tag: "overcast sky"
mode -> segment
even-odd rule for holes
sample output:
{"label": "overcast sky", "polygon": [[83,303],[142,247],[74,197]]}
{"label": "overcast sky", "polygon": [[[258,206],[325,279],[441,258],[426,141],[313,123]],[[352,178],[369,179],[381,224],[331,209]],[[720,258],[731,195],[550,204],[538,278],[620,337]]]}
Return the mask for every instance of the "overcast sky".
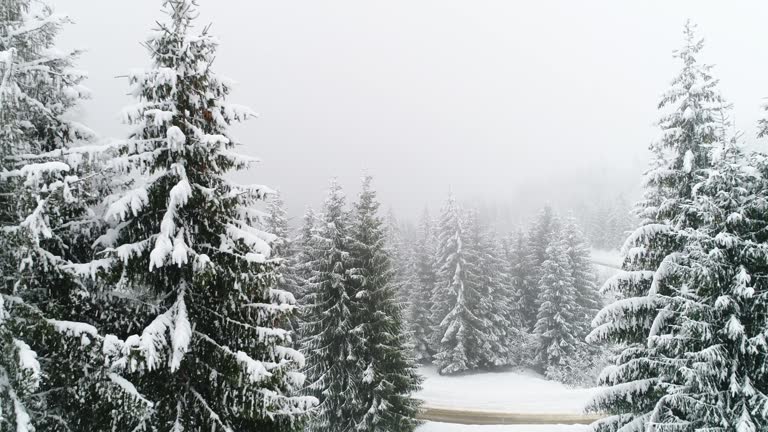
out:
{"label": "overcast sky", "polygon": [[[389,0],[385,1],[253,0],[200,0],[200,27],[209,22],[222,43],[214,69],[238,82],[230,101],[250,105],[261,117],[234,129],[236,136],[247,145],[241,151],[262,158],[262,165],[237,179],[267,184],[284,192],[291,215],[299,215],[306,205],[319,205],[330,177],[337,176],[353,195],[364,169],[373,175],[383,203],[410,218],[427,204],[436,209],[450,190],[463,199],[481,199],[523,209],[546,200],[568,202],[593,194],[635,193],[647,160],[646,148],[656,135],[657,100],[679,68],[671,52],[682,44],[682,27],[688,17],[697,23],[707,43],[702,59],[715,65],[724,95],[735,104],[736,127],[753,137],[763,98],[768,95],[768,1],[579,1]],[[69,14],[76,22],[62,33],[61,47],[86,49],[79,66],[91,75],[86,84],[95,94],[83,109],[86,122],[104,136],[125,137],[126,129],[119,121],[119,110],[129,102],[126,80],[115,77],[148,64],[148,54],[140,44],[160,16],[161,0],[53,0],[56,12]]]}

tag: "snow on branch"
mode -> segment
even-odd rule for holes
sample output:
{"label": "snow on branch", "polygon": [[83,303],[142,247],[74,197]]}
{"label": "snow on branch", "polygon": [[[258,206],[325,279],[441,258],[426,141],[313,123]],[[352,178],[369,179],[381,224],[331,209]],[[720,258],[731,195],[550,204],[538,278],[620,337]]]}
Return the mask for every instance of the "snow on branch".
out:
{"label": "snow on branch", "polygon": [[20,169],[16,170],[6,171],[0,173],[0,179],[5,180],[12,177],[24,177],[27,184],[33,184],[39,182],[42,178],[44,174],[56,174],[70,171],[71,167],[66,163],[59,161],[49,161],[51,162],[33,163],[27,164]]}
{"label": "snow on branch", "polygon": [[[133,358],[130,364],[125,364],[132,354],[138,354],[141,361],[149,371],[159,368],[162,358],[168,357],[168,365],[172,372],[177,370],[184,355],[188,352],[191,339],[191,326],[188,319],[184,296],[183,290],[172,306],[165,312],[157,317],[143,330],[141,335],[130,335],[121,347],[123,357],[114,363],[121,367],[127,366],[131,371],[140,370],[140,364]],[[168,348],[172,351],[168,354],[164,353]]]}
{"label": "snow on branch", "polygon": [[[223,428],[224,432],[233,432],[232,429],[223,423],[222,422],[219,415],[212,409],[202,396],[193,388],[189,390],[195,397],[196,399],[208,414],[211,421]],[[215,431],[215,426],[211,428]]]}
{"label": "snow on branch", "polygon": [[18,358],[18,365],[20,369],[28,372],[28,379],[24,381],[28,384],[28,389],[32,391],[36,390],[39,386],[42,377],[41,373],[40,364],[37,359],[37,353],[27,344],[23,341],[14,338],[13,343],[16,349],[16,354]]}
{"label": "snow on branch", "polygon": [[31,418],[25,406],[14,390],[10,382],[8,374],[4,368],[0,367],[0,388],[11,400],[13,404],[13,411],[15,418],[15,432],[31,432],[35,430],[32,424]]}
{"label": "snow on branch", "polygon": [[150,271],[154,268],[159,268],[165,265],[166,258],[172,254],[172,260],[174,264],[181,266],[187,262],[188,247],[183,237],[183,231],[180,231],[178,236],[175,235],[177,230],[176,221],[177,214],[180,208],[184,206],[192,196],[192,188],[187,178],[185,168],[180,164],[173,164],[171,167],[172,171],[179,177],[178,183],[171,188],[166,211],[162,219],[160,226],[160,233],[156,237],[154,247],[150,254]]}
{"label": "snow on branch", "polygon": [[111,248],[104,250],[107,252],[115,252],[120,259],[123,263],[127,263],[129,259],[140,256],[143,252],[149,248],[152,240],[155,236],[151,236],[150,238],[134,243],[129,243],[121,245],[115,248]]}
{"label": "snow on branch", "polygon": [[305,415],[313,408],[319,406],[319,400],[312,396],[287,396],[265,388],[261,388],[257,390],[265,398],[265,406],[272,407],[277,407],[277,409],[271,408],[268,414],[273,415],[283,415],[288,416]]}
{"label": "snow on branch", "polygon": [[137,188],[126,192],[123,196],[109,206],[104,216],[104,220],[110,222],[120,222],[125,220],[130,215],[135,217],[148,203],[149,199],[147,190],[144,188]]}
{"label": "snow on branch", "polygon": [[273,288],[271,288],[269,292],[270,297],[270,301],[275,304],[281,305],[285,304],[290,305],[296,304],[296,300],[294,296],[291,292],[284,290]]}
{"label": "snow on branch", "polygon": [[648,378],[614,385],[607,388],[593,398],[589,405],[594,406],[600,406],[605,404],[612,400],[621,400],[631,404],[639,396],[648,392],[650,388],[656,385],[659,380],[655,378]]}
{"label": "snow on branch", "polygon": [[114,373],[109,373],[108,378],[115,384],[122,388],[123,391],[135,399],[140,401],[144,404],[150,407],[154,406],[153,402],[148,400],[142,395],[138,391],[134,385],[129,381],[122,377]]}
{"label": "snow on branch", "polygon": [[242,351],[237,351],[234,355],[238,363],[244,368],[246,376],[248,377],[250,383],[255,384],[272,377],[272,374],[268,371],[263,362],[255,360]]}
{"label": "snow on branch", "polygon": [[65,321],[49,319],[46,321],[52,325],[57,332],[72,337],[80,337],[82,346],[87,346],[91,344],[91,340],[98,340],[100,337],[96,328],[89,324],[81,322]]}
{"label": "snow on branch", "polygon": [[658,306],[658,298],[655,296],[644,296],[621,299],[614,302],[600,310],[592,322],[593,330],[586,338],[588,342],[595,343],[607,339],[610,335],[619,330],[627,330],[642,325],[650,324],[650,319],[643,314],[642,311],[654,311]]}
{"label": "snow on branch", "polygon": [[680,267],[678,261],[684,256],[678,252],[674,252],[664,257],[654,274],[649,293],[654,294],[658,293],[659,283],[669,277],[675,274]]}
{"label": "snow on branch", "polygon": [[227,243],[222,242],[221,250],[226,251],[232,250],[236,241],[242,241],[251,250],[246,255],[247,260],[255,262],[263,262],[269,258],[271,254],[271,250],[270,243],[275,242],[276,236],[257,229],[250,226],[243,222],[238,221],[237,225],[231,224],[227,225],[226,239]]}
{"label": "snow on branch", "polygon": [[638,228],[629,235],[621,249],[622,256],[626,256],[629,250],[637,245],[643,245],[647,244],[649,239],[660,234],[664,234],[672,232],[672,228],[668,225],[664,224],[647,224]]}
{"label": "snow on branch", "polygon": [[295,349],[283,346],[278,345],[273,348],[273,356],[277,361],[281,363],[285,362],[289,362],[294,364],[300,369],[304,368],[306,362],[305,357],[301,352]]}
{"label": "snow on branch", "polygon": [[641,271],[622,271],[610,277],[603,285],[601,289],[601,293],[620,292],[621,286],[625,284],[630,284],[635,285],[644,281],[652,282],[655,272],[653,271],[639,270]]}
{"label": "snow on branch", "polygon": [[172,353],[170,367],[172,372],[178,370],[182,360],[189,348],[191,337],[191,326],[188,318],[186,305],[184,299],[184,290],[182,290],[175,305],[176,311],[173,318],[173,326],[171,334],[171,343]]}
{"label": "snow on branch", "polygon": [[220,157],[224,158],[234,165],[238,169],[245,169],[250,167],[262,161],[258,158],[254,157],[245,155],[229,150],[225,148],[221,148],[218,152]]}

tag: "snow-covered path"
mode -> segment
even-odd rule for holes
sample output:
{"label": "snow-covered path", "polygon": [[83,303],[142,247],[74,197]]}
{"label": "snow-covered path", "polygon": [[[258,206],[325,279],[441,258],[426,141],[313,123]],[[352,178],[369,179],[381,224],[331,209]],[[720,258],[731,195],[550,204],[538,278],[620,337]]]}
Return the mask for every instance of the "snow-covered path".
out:
{"label": "snow-covered path", "polygon": [[467,425],[432,422],[428,422],[418,428],[416,432],[585,432],[589,430],[588,425]]}
{"label": "snow-covered path", "polygon": [[534,414],[580,414],[597,389],[573,389],[556,382],[546,380],[535,372],[524,370],[497,372],[489,372],[458,376],[440,376],[433,367],[422,367],[419,372],[426,378],[422,390],[416,396],[424,401],[426,406],[436,408]]}

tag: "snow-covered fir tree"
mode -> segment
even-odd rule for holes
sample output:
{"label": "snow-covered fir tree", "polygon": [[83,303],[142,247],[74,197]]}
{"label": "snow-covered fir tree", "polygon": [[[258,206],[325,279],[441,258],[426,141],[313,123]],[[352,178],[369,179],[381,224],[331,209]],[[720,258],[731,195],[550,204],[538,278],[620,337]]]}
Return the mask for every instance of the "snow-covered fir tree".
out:
{"label": "snow-covered fir tree", "polygon": [[267,212],[264,224],[267,232],[275,236],[275,240],[270,244],[271,253],[273,257],[287,259],[293,255],[293,247],[289,225],[287,214],[285,208],[285,204],[281,194],[279,192],[275,192],[268,197],[267,201]]}
{"label": "snow-covered fir tree", "polygon": [[566,246],[566,251],[574,287],[576,291],[576,304],[578,319],[578,324],[582,326],[577,337],[581,343],[591,330],[591,321],[602,307],[603,302],[596,283],[596,272],[591,262],[591,253],[589,247],[581,230],[573,218],[569,218],[564,221],[561,234]]}
{"label": "snow-covered fir tree", "polygon": [[521,366],[533,366],[534,349],[536,341],[531,328],[526,322],[525,297],[526,293],[537,292],[538,282],[535,278],[537,273],[528,250],[528,242],[524,230],[520,230],[507,236],[502,244],[504,251],[505,269],[509,279],[511,300],[508,313],[513,315],[511,320],[514,324],[512,339],[508,342],[513,356],[511,364]]}
{"label": "snow-covered fir tree", "polygon": [[351,256],[353,241],[350,230],[350,216],[345,207],[345,197],[339,184],[334,180],[331,184],[321,217],[311,243],[309,268],[311,272],[303,299],[302,333],[302,350],[307,356],[308,391],[321,401],[314,412],[308,430],[322,432],[355,431],[360,419],[359,400],[355,397],[364,372],[363,359],[359,358],[364,342],[363,335],[354,331],[358,305],[355,301],[355,291],[351,273],[354,263]]}
{"label": "snow-covered fir tree", "polygon": [[509,364],[513,346],[511,341],[518,339],[515,331],[519,326],[516,306],[513,301],[518,296],[513,291],[512,281],[506,271],[500,246],[488,227],[484,225],[473,210],[467,217],[467,241],[464,246],[468,250],[465,271],[467,285],[477,293],[478,298],[472,312],[483,320],[479,346],[479,366],[489,368],[497,367]]}
{"label": "snow-covered fir tree", "polygon": [[44,2],[25,0],[2,0],[0,5],[0,193],[0,268],[4,280],[0,288],[0,431],[49,431],[134,430],[150,405],[127,389],[123,380],[104,366],[110,362],[103,351],[104,339],[79,311],[80,304],[91,303],[90,288],[73,267],[91,258],[90,245],[101,224],[89,208],[98,199],[97,147],[92,144],[94,133],[83,125],[69,119],[68,115],[89,92],[81,84],[85,74],[73,68],[79,52],[64,52],[54,49],[55,39],[68,18],[57,14]]}
{"label": "snow-covered fir tree", "polygon": [[196,13],[194,0],[167,0],[163,2],[166,17],[145,43],[153,61],[149,69],[131,71],[129,78],[136,104],[124,110],[124,119],[135,128],[129,138],[119,146],[119,154],[110,165],[136,177],[131,188],[114,194],[104,217],[112,226],[99,240],[102,258],[90,264],[99,271],[102,281],[129,296],[142,299],[146,307],[136,310],[144,324],[140,334],[129,334],[136,329],[123,329],[124,343],[114,339],[112,350],[122,357],[113,366],[128,376],[138,391],[154,404],[150,422],[153,430],[193,431],[266,429],[273,430],[295,430],[315,399],[296,395],[303,383],[303,356],[291,347],[291,334],[285,327],[294,307],[292,294],[275,288],[277,262],[270,260],[269,244],[275,237],[251,226],[255,206],[270,190],[260,185],[236,185],[225,178],[226,173],[247,167],[253,160],[232,151],[237,142],[228,132],[229,124],[250,118],[251,110],[225,101],[231,90],[229,82],[217,76],[211,68],[218,44],[206,27],[194,29]]}
{"label": "snow-covered fir tree", "polygon": [[517,297],[514,302],[522,320],[521,325],[524,328],[528,328],[526,321],[526,317],[529,312],[524,308],[535,306],[532,304],[526,304],[526,294],[536,292],[538,283],[536,279],[536,268],[533,263],[532,258],[528,250],[528,242],[524,231],[520,230],[508,236],[504,244],[508,271],[512,279],[513,289]]}
{"label": "snow-covered fir tree", "polygon": [[[300,273],[299,250],[290,228],[284,202],[280,193],[276,192],[268,197],[267,212],[264,223],[267,232],[275,236],[274,240],[270,244],[272,258],[280,261],[280,266],[278,270],[278,281],[275,288],[288,292],[293,295],[298,305],[299,294],[303,281]],[[300,313],[298,306],[290,318],[290,328],[294,333],[294,342],[298,343],[296,332],[299,326],[298,322]]]}
{"label": "snow-covered fir tree", "polygon": [[624,270],[607,282],[603,289],[617,294],[620,299],[602,310],[594,320],[595,327],[588,339],[594,343],[613,342],[624,347],[616,362],[601,374],[600,381],[607,388],[593,399],[591,408],[611,415],[593,426],[598,431],[644,431],[653,423],[660,421],[656,407],[668,388],[662,378],[675,373],[670,363],[657,360],[665,355],[664,350],[648,336],[667,332],[671,323],[668,318],[675,314],[673,300],[677,291],[689,285],[681,278],[680,268],[685,264],[681,254],[687,240],[682,233],[701,228],[708,223],[693,206],[695,188],[711,169],[710,150],[719,141],[717,120],[723,106],[723,101],[716,88],[718,81],[711,76],[711,66],[700,64],[697,59],[704,42],[695,36],[695,27],[689,23],[685,27],[685,46],[674,54],[682,63],[682,69],[672,82],[672,87],[661,97],[660,108],[666,110],[659,123],[662,133],[661,139],[650,146],[654,157],[646,174],[644,198],[637,207],[641,225],[626,241],[622,249]]}
{"label": "snow-covered fir tree", "polygon": [[[314,243],[316,230],[319,226],[319,217],[311,207],[306,209],[298,235],[295,240],[295,247],[294,258],[287,264],[293,277],[293,283],[294,295],[297,300],[299,306],[298,317],[301,321],[302,309],[304,304],[303,297],[307,293],[309,281],[312,276],[312,264],[314,260],[314,255],[313,253],[316,249]],[[300,330],[301,326],[296,329]]]}
{"label": "snow-covered fir tree", "polygon": [[527,250],[528,256],[527,261],[533,270],[533,283],[519,286],[521,290],[520,297],[521,301],[520,308],[524,325],[531,331],[536,325],[539,305],[539,296],[538,285],[542,277],[541,270],[544,262],[548,259],[547,250],[550,243],[557,234],[559,227],[559,221],[551,207],[546,206],[541,211],[529,229],[527,236]]}
{"label": "snow-covered fir tree", "polygon": [[541,277],[538,288],[540,293],[539,300],[540,305],[534,330],[538,340],[536,359],[538,366],[545,371],[549,368],[561,365],[566,358],[574,354],[578,350],[579,338],[578,294],[574,284],[573,271],[570,265],[568,254],[568,246],[564,238],[559,236],[551,241],[546,251],[546,258],[540,270]]}
{"label": "snow-covered fir tree", "polygon": [[454,199],[451,195],[442,211],[438,226],[437,251],[436,265],[438,270],[438,275],[433,296],[432,319],[435,324],[432,338],[436,353],[432,359],[440,374],[450,374],[476,368],[481,365],[481,354],[484,342],[482,333],[486,326],[486,322],[476,314],[481,295],[469,281],[467,275],[469,252],[467,248],[468,238],[464,216]]}
{"label": "snow-covered fir tree", "polygon": [[396,287],[393,280],[392,258],[385,243],[386,239],[385,226],[378,214],[379,203],[371,186],[371,177],[367,176],[363,181],[362,190],[354,207],[351,224],[352,242],[351,254],[353,265],[351,272],[355,295],[355,326],[352,333],[363,340],[358,352],[353,355],[364,368],[357,384],[357,388],[347,400],[347,405],[358,411],[355,415],[356,430],[388,432],[412,432],[418,424],[416,417],[419,404],[411,395],[420,388],[421,379],[417,373],[407,332],[403,320],[403,312],[397,299]]}
{"label": "snow-covered fir tree", "polygon": [[412,246],[407,239],[407,234],[395,215],[392,209],[387,214],[385,226],[386,228],[386,244],[393,263],[394,271],[392,282],[396,288],[397,298],[401,308],[406,311],[409,308],[411,300],[411,293],[415,290],[416,278]]}
{"label": "snow-covered fir tree", "polygon": [[560,359],[559,363],[549,365],[546,371],[547,377],[573,386],[591,386],[595,384],[595,378],[599,372],[599,368],[605,366],[606,348],[588,344],[585,340],[591,329],[591,322],[603,304],[602,298],[597,288],[596,283],[597,274],[591,263],[591,257],[590,250],[580,229],[573,218],[568,218],[564,222],[559,235],[565,247],[568,266],[575,296],[572,304],[563,304],[569,309],[565,312],[570,318],[570,330],[574,340],[571,354]]}
{"label": "snow-covered fir tree", "polygon": [[765,155],[755,155],[750,162],[735,142],[726,140],[722,144],[714,145],[710,154],[712,166],[702,181],[695,186],[694,201],[690,208],[703,222],[699,227],[681,231],[685,245],[674,260],[675,266],[664,281],[672,280],[667,298],[669,304],[655,319],[660,324],[652,328],[648,343],[661,352],[671,371],[660,376],[660,386],[666,391],[655,404],[649,420],[660,429],[760,431],[768,428],[768,395],[768,377],[764,366],[768,353],[765,343],[768,305],[762,294],[766,289],[763,281],[768,270],[768,257],[764,250],[768,187]]}
{"label": "snow-covered fir tree", "polygon": [[435,255],[435,238],[431,219],[426,208],[419,222],[418,236],[415,241],[414,250],[414,264],[416,268],[416,281],[407,312],[409,328],[411,332],[414,344],[414,353],[417,361],[424,363],[431,362],[434,353],[431,337],[434,325],[431,314],[432,306],[432,296],[436,285]]}

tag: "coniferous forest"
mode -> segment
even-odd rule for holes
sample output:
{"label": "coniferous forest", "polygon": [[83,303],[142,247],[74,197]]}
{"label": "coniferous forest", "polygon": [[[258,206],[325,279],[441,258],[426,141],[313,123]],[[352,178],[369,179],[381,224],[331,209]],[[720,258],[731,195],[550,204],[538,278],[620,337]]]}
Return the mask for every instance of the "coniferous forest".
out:
{"label": "coniferous forest", "polygon": [[[494,373],[530,374],[568,389],[594,390],[585,410],[597,419],[589,428],[596,432],[686,431],[768,431],[768,286],[768,156],[734,127],[733,106],[721,92],[714,68],[701,60],[705,45],[694,23],[685,24],[681,46],[673,54],[678,69],[658,101],[658,139],[653,142],[636,205],[624,194],[613,194],[576,206],[546,203],[514,224],[500,223],[482,207],[446,188],[439,207],[425,205],[417,218],[399,213],[379,196],[376,177],[360,169],[359,185],[349,194],[337,178],[329,178],[320,207],[305,202],[303,215],[288,211],[293,198],[251,169],[259,160],[240,153],[237,133],[256,112],[230,101],[237,85],[216,72],[220,43],[195,0],[159,1],[154,32],[142,41],[148,67],[118,72],[132,101],[119,116],[130,132],[122,137],[103,137],[100,124],[85,124],[72,115],[92,94],[78,65],[82,52],[58,50],[60,32],[78,24],[55,9],[54,1],[0,0],[0,337],[0,432],[180,432],[211,431],[412,432],[422,428],[432,406],[421,394],[431,371],[448,380]],[[756,140],[765,142],[768,120],[761,119]],[[619,256],[615,266],[598,257],[601,253]]]}

